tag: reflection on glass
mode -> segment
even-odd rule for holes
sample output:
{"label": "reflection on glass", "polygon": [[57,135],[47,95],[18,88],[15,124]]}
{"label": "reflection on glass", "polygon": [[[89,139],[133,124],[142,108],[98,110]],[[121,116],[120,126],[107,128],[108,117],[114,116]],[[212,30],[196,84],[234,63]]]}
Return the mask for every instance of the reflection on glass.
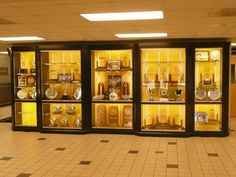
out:
{"label": "reflection on glass", "polygon": [[185,129],[185,105],[179,105],[159,104],[142,104],[141,108],[142,110],[142,130],[151,131],[184,131]]}
{"label": "reflection on glass", "polygon": [[222,127],[222,121],[221,108],[222,110],[221,104],[196,104],[195,107],[194,122],[195,120],[195,130],[198,131],[221,131]]}

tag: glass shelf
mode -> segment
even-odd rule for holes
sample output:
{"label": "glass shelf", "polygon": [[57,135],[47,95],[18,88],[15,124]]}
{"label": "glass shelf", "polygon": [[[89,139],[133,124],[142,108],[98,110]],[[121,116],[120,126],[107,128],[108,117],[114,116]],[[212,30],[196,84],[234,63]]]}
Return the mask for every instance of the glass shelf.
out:
{"label": "glass shelf", "polygon": [[177,63],[182,63],[186,61],[143,61],[141,63],[149,64],[153,64],[157,63],[155,64],[162,63],[166,64]]}
{"label": "glass shelf", "polygon": [[43,85],[81,85],[81,82],[63,82],[65,83],[59,82],[45,82],[47,83],[43,83]]}
{"label": "glass shelf", "polygon": [[28,74],[24,73],[17,73],[17,75],[24,76],[36,75],[36,73],[26,73]]}
{"label": "glass shelf", "polygon": [[42,101],[46,103],[80,103],[83,101],[79,100],[47,100],[43,99]]}
{"label": "glass shelf", "polygon": [[100,72],[122,72],[129,71],[133,71],[133,69],[131,68],[122,68],[119,70],[113,70],[105,68],[96,68],[95,71]]}
{"label": "glass shelf", "polygon": [[79,65],[82,63],[78,62],[68,62],[64,63],[43,63],[43,65]]}
{"label": "glass shelf", "polygon": [[97,103],[131,103],[134,101],[132,100],[113,100],[115,101],[109,100],[94,100],[93,98],[92,102]]}

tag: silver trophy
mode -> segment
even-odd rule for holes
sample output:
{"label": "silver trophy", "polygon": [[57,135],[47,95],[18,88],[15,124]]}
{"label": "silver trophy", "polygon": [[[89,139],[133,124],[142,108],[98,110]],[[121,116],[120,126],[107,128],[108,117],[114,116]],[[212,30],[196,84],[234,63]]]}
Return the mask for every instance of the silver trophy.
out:
{"label": "silver trophy", "polygon": [[147,89],[147,90],[150,96],[149,99],[149,101],[154,101],[154,99],[153,95],[154,91],[156,88],[155,86],[155,82],[150,82],[149,84],[148,82]]}

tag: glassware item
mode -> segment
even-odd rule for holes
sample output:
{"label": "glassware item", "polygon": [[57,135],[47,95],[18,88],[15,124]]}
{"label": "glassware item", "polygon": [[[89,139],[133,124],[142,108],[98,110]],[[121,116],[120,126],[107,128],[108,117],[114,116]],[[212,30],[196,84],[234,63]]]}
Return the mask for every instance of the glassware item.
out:
{"label": "glassware item", "polygon": [[23,89],[22,89],[18,91],[17,94],[18,98],[21,99],[25,99],[27,94],[25,90]]}
{"label": "glassware item", "polygon": [[80,127],[81,122],[80,118],[80,114],[74,121],[74,126],[76,127]]}
{"label": "glassware item", "polygon": [[30,98],[35,99],[36,99],[37,95],[37,94],[36,90],[30,90],[29,93]]}
{"label": "glassware item", "polygon": [[61,120],[61,126],[65,127],[66,125],[67,127],[68,122],[68,118],[66,117],[62,117]]}
{"label": "glassware item", "polygon": [[50,87],[46,89],[45,94],[48,99],[52,100],[56,98],[57,94],[56,88],[55,90],[53,87]]}
{"label": "glassware item", "polygon": [[61,114],[62,113],[61,106],[53,106],[53,114]]}
{"label": "glassware item", "polygon": [[56,117],[52,117],[51,119],[50,117],[50,122],[49,126],[55,127],[56,125],[56,119],[57,121]]}
{"label": "glassware item", "polygon": [[207,95],[206,90],[201,87],[198,87],[195,91],[195,97],[199,100],[204,100],[205,99]]}
{"label": "glassware item", "polygon": [[80,87],[78,89],[77,87],[74,91],[73,95],[76,100],[79,100],[81,97],[82,91]]}
{"label": "glassware item", "polygon": [[149,101],[154,101],[153,93],[155,89],[155,82],[150,82],[149,84],[148,82],[147,89],[150,96]]}
{"label": "glassware item", "polygon": [[71,105],[67,107],[67,114],[68,114],[72,115],[76,113],[75,106],[73,105]]}
{"label": "glassware item", "polygon": [[220,90],[221,89],[219,89],[215,87],[216,88],[209,89],[208,94],[208,98],[213,101],[216,101],[221,98],[222,94]]}

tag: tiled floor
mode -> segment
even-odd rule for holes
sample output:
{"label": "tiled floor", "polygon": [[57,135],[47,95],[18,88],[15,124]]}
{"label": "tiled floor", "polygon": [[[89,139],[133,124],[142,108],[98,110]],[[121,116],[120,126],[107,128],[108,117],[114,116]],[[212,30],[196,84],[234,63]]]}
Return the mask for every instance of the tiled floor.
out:
{"label": "tiled floor", "polygon": [[0,107],[0,120],[3,119],[11,117],[11,106],[3,106],[5,107]]}
{"label": "tiled floor", "polygon": [[82,177],[94,176],[99,177],[137,177],[141,176],[146,177],[152,176],[163,177],[236,177],[236,124],[236,119],[230,124],[235,131],[231,131],[230,137],[220,138],[205,138],[201,137],[183,138],[147,137],[142,137],[130,135],[110,135],[98,134],[76,135],[54,134],[47,134],[20,132],[14,132],[10,130],[10,124],[6,123],[0,123],[0,177],[6,176],[7,177],[38,177],[40,176],[51,177],[55,176],[60,177],[73,177],[77,176]]}

